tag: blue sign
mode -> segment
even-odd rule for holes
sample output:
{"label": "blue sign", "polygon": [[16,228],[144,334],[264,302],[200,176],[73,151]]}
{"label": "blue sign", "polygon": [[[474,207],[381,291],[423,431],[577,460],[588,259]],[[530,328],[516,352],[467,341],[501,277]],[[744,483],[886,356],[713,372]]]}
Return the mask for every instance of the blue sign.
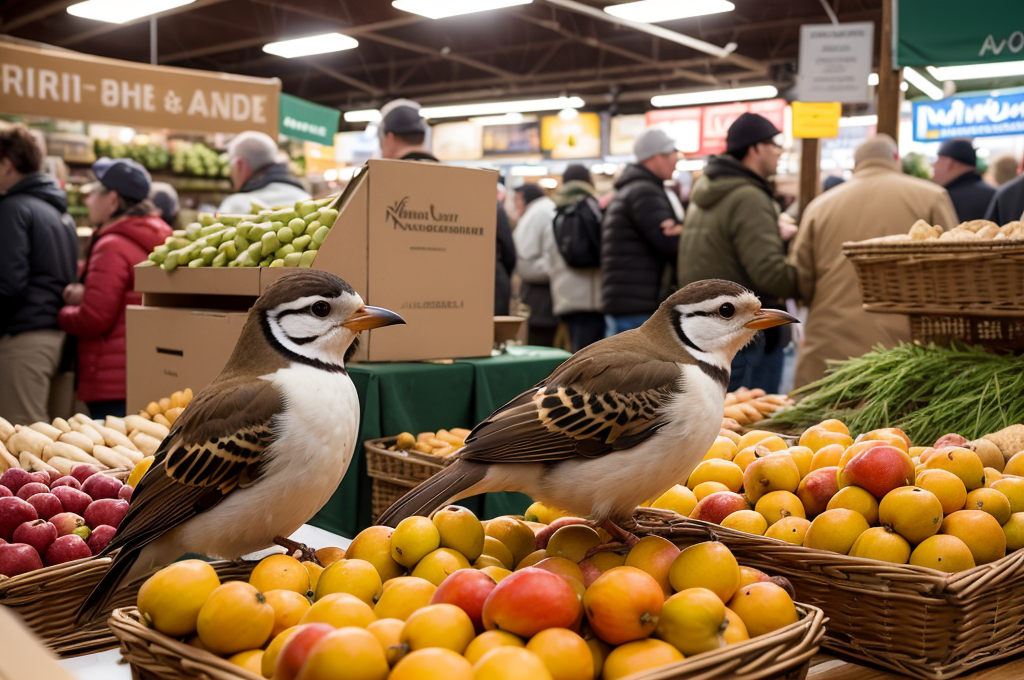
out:
{"label": "blue sign", "polygon": [[1024,134],[1024,92],[1004,95],[953,98],[927,102],[914,102],[913,107],[913,139],[920,142],[939,141],[952,138]]}

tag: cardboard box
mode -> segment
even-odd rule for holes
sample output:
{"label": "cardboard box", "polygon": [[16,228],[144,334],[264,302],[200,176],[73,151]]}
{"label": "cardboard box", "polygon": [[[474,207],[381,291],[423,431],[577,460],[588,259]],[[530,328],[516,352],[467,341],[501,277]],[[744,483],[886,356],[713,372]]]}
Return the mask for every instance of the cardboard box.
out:
{"label": "cardboard box", "polygon": [[0,606],[0,680],[74,680],[75,676],[60,665],[51,650],[47,649],[40,641],[11,609]]}
{"label": "cardboard box", "polygon": [[[347,281],[368,304],[389,309],[401,314],[408,324],[363,334],[355,361],[409,361],[489,356],[494,342],[493,296],[496,237],[496,172],[419,162],[371,160],[352,180],[333,205],[340,215],[318,252],[312,267],[336,274]],[[296,270],[292,268],[179,268],[169,273],[156,266],[135,269],[135,289],[143,294],[143,307],[128,310],[128,410],[143,406],[151,400],[188,386],[197,392],[214,378],[233,349],[245,317],[241,315],[272,282]],[[169,314],[143,313],[142,309],[167,310]]]}

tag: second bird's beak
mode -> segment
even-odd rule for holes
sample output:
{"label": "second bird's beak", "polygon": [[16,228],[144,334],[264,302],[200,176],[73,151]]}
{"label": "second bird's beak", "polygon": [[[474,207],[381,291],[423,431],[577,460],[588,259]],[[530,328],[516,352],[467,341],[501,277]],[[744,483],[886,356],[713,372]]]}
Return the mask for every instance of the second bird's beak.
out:
{"label": "second bird's beak", "polygon": [[747,328],[755,330],[762,330],[790,323],[799,323],[799,320],[794,316],[784,311],[775,309],[762,309],[755,313],[754,318],[744,326]]}
{"label": "second bird's beak", "polygon": [[369,306],[365,306],[360,309],[348,317],[341,325],[355,332],[386,326],[406,323],[402,317],[396,313],[386,309]]}

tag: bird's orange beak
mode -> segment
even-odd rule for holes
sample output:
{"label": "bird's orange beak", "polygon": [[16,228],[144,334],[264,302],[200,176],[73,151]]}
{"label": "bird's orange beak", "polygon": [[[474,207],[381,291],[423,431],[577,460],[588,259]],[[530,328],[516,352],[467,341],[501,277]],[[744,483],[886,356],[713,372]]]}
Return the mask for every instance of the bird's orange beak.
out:
{"label": "bird's orange beak", "polygon": [[369,306],[364,306],[348,317],[341,325],[355,332],[386,326],[406,323],[401,316],[389,310],[381,308]]}
{"label": "bird's orange beak", "polygon": [[755,313],[754,318],[744,326],[747,328],[755,330],[762,330],[790,323],[799,323],[799,320],[794,316],[784,311],[773,309],[762,309]]}

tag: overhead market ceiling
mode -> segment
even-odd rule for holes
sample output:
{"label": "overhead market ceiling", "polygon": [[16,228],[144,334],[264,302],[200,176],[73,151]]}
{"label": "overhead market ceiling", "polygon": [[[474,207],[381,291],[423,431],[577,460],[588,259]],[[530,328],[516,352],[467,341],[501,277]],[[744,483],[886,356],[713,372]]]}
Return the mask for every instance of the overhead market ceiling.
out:
{"label": "overhead market ceiling", "polygon": [[[200,0],[156,16],[159,64],[281,79],[283,92],[344,110],[374,108],[399,95],[432,104],[569,95],[583,96],[587,104],[620,112],[643,111],[653,94],[761,83],[790,86],[796,71],[800,25],[830,22],[829,10],[842,22],[875,21],[878,45],[882,0],[734,0],[735,11],[657,24],[663,28],[722,47],[736,42],[736,50],[724,59],[590,15],[552,0],[535,0],[532,4],[436,20],[395,9],[388,0]],[[96,55],[148,63],[150,58],[150,21],[149,17],[121,24],[102,23],[69,15],[65,9],[79,0],[0,0],[0,33]],[[266,42],[335,31],[357,38],[359,46],[353,50],[288,60],[261,51]],[[600,9],[617,1],[577,0],[575,4]]]}

